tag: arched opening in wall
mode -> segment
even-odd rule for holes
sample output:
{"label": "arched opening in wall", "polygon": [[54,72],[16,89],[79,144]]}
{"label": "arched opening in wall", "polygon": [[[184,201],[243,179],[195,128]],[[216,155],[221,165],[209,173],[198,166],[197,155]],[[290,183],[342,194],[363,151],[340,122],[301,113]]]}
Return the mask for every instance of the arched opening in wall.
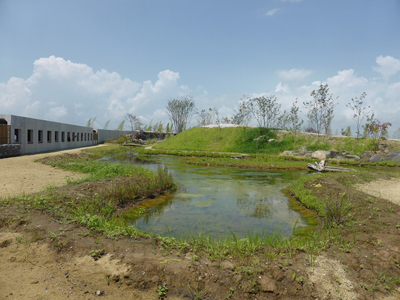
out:
{"label": "arched opening in wall", "polygon": [[8,125],[8,123],[4,118],[0,118],[0,125]]}

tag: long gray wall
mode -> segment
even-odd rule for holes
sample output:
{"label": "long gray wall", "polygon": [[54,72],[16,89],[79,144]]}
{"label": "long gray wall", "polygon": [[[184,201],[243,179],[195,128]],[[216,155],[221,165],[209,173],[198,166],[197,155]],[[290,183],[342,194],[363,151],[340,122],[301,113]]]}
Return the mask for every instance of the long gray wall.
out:
{"label": "long gray wall", "polygon": [[12,144],[21,144],[20,148],[21,154],[26,154],[53,151],[89,146],[94,144],[93,137],[93,129],[88,127],[66,124],[55,122],[36,119],[17,116],[0,114],[0,118],[4,118],[11,127]]}

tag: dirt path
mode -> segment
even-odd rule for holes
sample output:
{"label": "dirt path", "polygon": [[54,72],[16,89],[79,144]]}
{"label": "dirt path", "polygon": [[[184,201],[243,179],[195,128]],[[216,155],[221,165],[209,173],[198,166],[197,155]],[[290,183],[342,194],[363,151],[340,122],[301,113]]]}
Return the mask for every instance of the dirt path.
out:
{"label": "dirt path", "polygon": [[[64,153],[78,153],[82,148],[79,149],[65,150],[56,152],[36,154],[0,159],[0,197],[16,196],[38,192],[46,188],[46,186],[60,186],[66,184],[68,179],[77,179],[84,176],[83,174],[70,172],[54,168],[50,166],[35,162],[35,160],[45,157],[57,155]],[[104,145],[99,145],[85,148],[101,147]]]}
{"label": "dirt path", "polygon": [[395,178],[391,180],[379,180],[370,182],[366,184],[357,185],[356,187],[357,189],[373,196],[382,198],[392,202],[400,206],[400,179]]}

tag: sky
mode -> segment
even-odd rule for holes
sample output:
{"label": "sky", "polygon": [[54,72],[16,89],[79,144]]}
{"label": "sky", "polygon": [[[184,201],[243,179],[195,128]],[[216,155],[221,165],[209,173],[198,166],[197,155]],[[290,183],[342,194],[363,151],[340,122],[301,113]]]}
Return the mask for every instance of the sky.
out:
{"label": "sky", "polygon": [[[243,95],[250,97],[275,95],[284,109],[288,109],[297,98],[299,104],[312,99],[310,94],[322,84],[328,84],[336,103],[332,127],[334,133],[350,125],[355,129],[352,111],[345,105],[355,97],[359,97],[366,91],[365,105],[370,107],[379,121],[392,123],[391,132],[400,127],[400,0],[392,0],[149,0],[68,0],[0,0],[0,113],[37,118],[85,126],[88,120],[97,116],[95,126],[102,129],[109,120],[109,129],[116,129],[128,113],[140,116],[145,123],[168,122],[166,107],[168,100],[186,95],[192,96],[198,110],[216,107],[222,117],[231,116]],[[307,124],[306,110],[301,106],[301,116]],[[197,125],[194,115],[191,125]]]}

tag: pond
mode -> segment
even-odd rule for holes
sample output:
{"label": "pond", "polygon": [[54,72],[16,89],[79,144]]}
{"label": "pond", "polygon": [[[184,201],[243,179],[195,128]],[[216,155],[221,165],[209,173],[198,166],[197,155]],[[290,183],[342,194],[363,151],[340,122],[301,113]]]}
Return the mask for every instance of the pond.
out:
{"label": "pond", "polygon": [[165,165],[172,172],[174,181],[178,186],[178,190],[173,194],[150,200],[151,205],[158,203],[146,210],[145,214],[137,218],[129,218],[129,210],[124,216],[137,228],[144,231],[164,235],[168,234],[173,236],[205,234],[214,237],[221,237],[234,234],[240,239],[248,234],[261,234],[280,233],[286,236],[290,236],[294,227],[298,228],[307,226],[301,215],[290,208],[289,201],[282,191],[286,187],[296,180],[300,176],[304,176],[305,172],[293,171],[257,170],[222,167],[195,166],[181,163],[178,157],[145,157],[132,154],[123,163],[139,165],[155,170],[160,165]]}

